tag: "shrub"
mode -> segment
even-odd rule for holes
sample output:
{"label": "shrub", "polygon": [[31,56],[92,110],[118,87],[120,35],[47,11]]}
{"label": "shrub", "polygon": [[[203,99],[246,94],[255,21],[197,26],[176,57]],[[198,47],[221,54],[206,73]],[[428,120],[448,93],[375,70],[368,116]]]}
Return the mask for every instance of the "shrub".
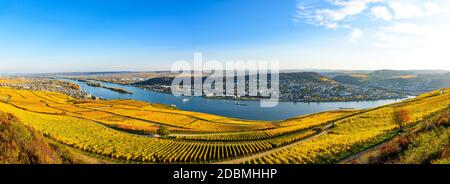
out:
{"label": "shrub", "polygon": [[157,134],[159,134],[161,136],[166,136],[170,134],[170,132],[168,128],[166,128],[168,127],[164,125],[160,125],[159,129],[157,130]]}
{"label": "shrub", "polygon": [[369,152],[364,154],[359,158],[355,160],[352,161],[352,163],[357,164],[380,164],[395,158],[406,149],[408,148],[408,146],[411,142],[412,141],[411,136],[406,135],[402,135],[395,138],[388,142],[380,148]]}
{"label": "shrub", "polygon": [[397,153],[401,151],[401,148],[397,141],[392,141],[388,143],[381,148],[380,153],[381,153],[380,156],[386,158],[391,157]]}
{"label": "shrub", "polygon": [[441,154],[441,157],[444,158],[450,158],[450,148],[445,149]]}
{"label": "shrub", "polygon": [[437,125],[440,126],[448,126],[450,124],[449,119],[448,117],[441,117],[438,122]]}
{"label": "shrub", "polygon": [[409,145],[412,141],[412,140],[411,136],[405,135],[404,136],[400,136],[396,138],[395,139],[395,140],[398,144],[402,150],[407,149]]}
{"label": "shrub", "polygon": [[394,120],[397,125],[399,125],[400,128],[403,128],[403,126],[409,124],[411,120],[411,116],[408,110],[404,109],[398,109],[400,110],[396,110],[394,114]]}
{"label": "shrub", "polygon": [[440,127],[442,128],[438,128],[416,135],[414,141],[404,153],[401,159],[400,158],[400,163],[413,164],[429,163],[429,161],[434,159],[439,156],[449,143],[449,138],[448,134],[447,129]]}
{"label": "shrub", "polygon": [[431,130],[435,128],[437,126],[431,121],[426,121],[422,122],[421,126],[422,130]]}

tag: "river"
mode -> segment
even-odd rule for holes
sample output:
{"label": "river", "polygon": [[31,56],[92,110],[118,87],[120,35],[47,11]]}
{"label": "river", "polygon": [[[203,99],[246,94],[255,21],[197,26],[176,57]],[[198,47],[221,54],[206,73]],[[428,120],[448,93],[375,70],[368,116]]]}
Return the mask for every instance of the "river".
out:
{"label": "river", "polygon": [[[83,82],[72,80],[62,79],[78,84],[85,91],[102,98],[107,99],[131,99],[153,103],[169,105],[175,104],[178,109],[183,110],[201,112],[236,118],[251,120],[263,120],[267,121],[282,120],[297,116],[325,111],[336,110],[342,108],[347,108],[362,109],[374,107],[401,101],[405,99],[392,99],[384,100],[364,101],[338,102],[281,102],[275,107],[265,108],[267,107],[260,107],[260,101],[240,101],[238,106],[234,100],[208,99],[201,97],[177,97],[170,94],[157,92],[136,87],[111,83],[100,82],[102,85],[112,87],[124,89],[134,94],[125,94],[102,88],[90,86]],[[190,100],[182,100],[186,98]]]}

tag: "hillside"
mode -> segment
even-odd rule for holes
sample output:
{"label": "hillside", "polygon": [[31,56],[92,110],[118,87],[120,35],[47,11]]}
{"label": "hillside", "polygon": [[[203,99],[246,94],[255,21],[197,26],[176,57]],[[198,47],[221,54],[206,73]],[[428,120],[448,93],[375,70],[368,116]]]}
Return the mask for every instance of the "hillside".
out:
{"label": "hillside", "polygon": [[[318,73],[314,72],[294,72],[290,73],[281,73],[279,74],[279,78],[281,81],[286,80],[302,80],[306,81],[322,83],[329,82],[333,82],[332,80]],[[163,85],[170,86],[174,77],[155,77],[157,78],[152,78],[145,81],[134,83],[134,85]],[[246,75],[246,80],[248,80],[250,76]],[[202,77],[203,82],[206,78],[207,77]]]}
{"label": "hillside", "polygon": [[[289,73],[279,73],[279,79],[280,101],[292,101],[296,102],[301,101],[305,102],[318,101],[316,102],[325,101],[348,101],[369,100],[386,99],[401,98],[405,97],[403,94],[395,92],[391,92],[379,89],[368,87],[363,87],[348,83],[342,83],[315,72],[293,72]],[[157,91],[170,93],[172,81],[175,77],[158,77],[135,83],[132,85]],[[248,75],[244,77],[248,82],[250,77]],[[230,81],[238,82],[236,77]],[[203,81],[207,78],[203,76]],[[224,89],[226,89],[226,85],[224,83]],[[195,80],[191,80],[192,84]],[[249,81],[252,82],[259,82],[257,81]],[[248,83],[246,83],[248,89]]]}
{"label": "hillside", "polygon": [[67,146],[48,138],[41,132],[35,130],[32,126],[26,125],[19,118],[12,114],[0,111],[0,164],[92,164],[113,163],[113,162],[100,158],[96,158],[81,150],[77,150]]}
{"label": "hillside", "polygon": [[44,136],[33,129],[22,124],[17,117],[9,113],[0,112],[0,163],[15,164],[49,164],[62,163],[63,161],[58,152],[48,143],[44,140]]}
{"label": "hillside", "polygon": [[358,77],[360,76],[344,75],[338,75],[333,78],[333,80],[343,83],[347,84],[354,85],[362,86],[364,83],[364,78]]}
{"label": "hillside", "polygon": [[415,164],[419,163],[423,164],[436,163],[450,163],[450,109],[448,108],[412,126],[405,128],[403,132],[394,138],[370,149],[364,151],[349,158],[342,161],[342,163],[374,164],[402,164]]}
{"label": "hillside", "polygon": [[385,70],[381,70],[372,72],[366,75],[362,75],[342,74],[334,77],[333,80],[337,81],[341,83],[355,85],[363,87],[369,87],[383,89],[390,91],[397,91],[406,93],[412,95],[417,95],[424,92],[434,90],[445,87],[450,85],[450,73],[446,73],[445,71],[407,71]]}
{"label": "hillside", "polygon": [[160,85],[169,86],[171,85],[174,78],[175,77],[155,77],[157,78],[152,78],[147,80],[135,83],[133,84],[138,86],[145,85]]}
{"label": "hillside", "polygon": [[280,77],[279,75],[280,81],[287,80],[301,80],[314,82],[321,83],[334,83],[336,82],[324,76],[319,73],[313,72],[299,72],[295,73],[280,73]]}
{"label": "hillside", "polygon": [[[150,163],[286,163],[296,164],[317,163],[334,163],[389,140],[406,131],[407,127],[414,126],[450,107],[450,89],[433,91],[403,102],[370,109],[333,111],[317,113],[275,122],[248,121],[195,112],[184,111],[160,105],[130,100],[94,100],[80,101],[59,93],[40,91],[18,90],[0,86],[0,109],[17,117],[23,124],[40,132],[47,138],[70,149],[72,153],[89,153],[93,159],[107,158],[113,162]],[[167,127],[169,135],[158,136],[160,126]],[[409,116],[400,122],[397,117],[401,113]]]}

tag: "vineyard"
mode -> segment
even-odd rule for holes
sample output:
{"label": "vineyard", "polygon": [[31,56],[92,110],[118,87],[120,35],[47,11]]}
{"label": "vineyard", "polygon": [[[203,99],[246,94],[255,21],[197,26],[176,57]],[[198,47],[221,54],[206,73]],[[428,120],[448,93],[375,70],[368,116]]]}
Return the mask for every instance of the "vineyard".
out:
{"label": "vineyard", "polygon": [[8,103],[18,108],[32,112],[47,114],[62,115],[82,118],[101,123],[105,125],[121,129],[133,131],[140,131],[148,134],[155,133],[160,124],[169,126],[173,132],[195,133],[206,132],[221,132],[246,131],[263,129],[276,127],[272,123],[266,122],[246,121],[199,113],[181,111],[167,106],[150,104],[142,102],[130,100],[90,101],[76,101],[72,98],[58,93],[42,91],[38,92],[34,91],[21,90],[17,90],[9,88],[2,88],[0,93],[4,98],[8,97]]}
{"label": "vineyard", "polygon": [[[307,115],[276,122],[249,121],[195,112],[183,111],[168,106],[131,100],[88,100],[82,101],[56,92],[20,90],[0,86],[0,111],[11,113],[20,118],[21,122],[41,132],[46,136],[65,145],[96,155],[124,162],[128,161],[150,163],[212,163],[226,161],[240,163],[333,163],[369,146],[393,137],[401,127],[413,124],[441,110],[450,107],[450,91],[446,89],[445,93],[432,92],[404,102],[366,110],[340,110]],[[394,115],[401,110],[409,113],[409,119],[400,125]],[[168,127],[170,134],[166,136],[154,136],[162,125]],[[268,152],[256,159],[253,155]]]}
{"label": "vineyard", "polygon": [[398,108],[407,109],[412,117],[410,121],[405,123],[410,124],[416,123],[420,120],[431,115],[436,112],[450,107],[450,100],[449,89],[444,94],[436,95],[432,97],[415,99],[374,110],[341,120],[336,122],[334,128],[327,134],[322,135],[309,141],[303,142],[291,148],[287,149],[259,158],[245,161],[245,163],[274,163],[278,164],[301,163],[333,163],[346,156],[354,150],[360,150],[368,145],[373,144],[391,137],[398,130],[399,126],[394,119],[394,110]]}
{"label": "vineyard", "polygon": [[146,137],[113,130],[87,120],[81,120],[77,118],[57,115],[41,114],[18,109],[10,105],[1,103],[0,108],[4,111],[13,113],[19,117],[28,125],[32,126],[46,135],[67,145],[89,152],[117,159],[147,162],[162,162],[166,163],[183,162],[202,162],[219,161],[234,158],[268,150],[275,146],[280,146],[303,138],[313,134],[313,131],[300,132],[286,137],[271,140],[257,141],[244,141],[232,143],[220,142],[210,142],[188,141],[150,138]]}
{"label": "vineyard", "polygon": [[181,135],[176,137],[180,139],[195,140],[222,141],[245,141],[267,139],[273,138],[286,135],[313,128],[319,128],[335,120],[343,117],[350,114],[355,113],[352,111],[337,111],[335,112],[327,112],[310,115],[305,116],[291,119],[278,123],[277,128],[273,128],[261,130],[243,132],[233,133],[224,133],[192,135]]}

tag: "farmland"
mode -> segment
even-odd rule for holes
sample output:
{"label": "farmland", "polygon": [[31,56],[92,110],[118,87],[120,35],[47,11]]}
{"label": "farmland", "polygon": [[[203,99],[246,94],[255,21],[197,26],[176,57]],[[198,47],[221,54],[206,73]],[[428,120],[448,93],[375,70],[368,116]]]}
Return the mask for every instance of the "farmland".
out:
{"label": "farmland", "polygon": [[[411,126],[449,107],[450,103],[450,90],[434,91],[403,102],[370,109],[358,110],[339,110],[307,115],[276,122],[243,120],[195,112],[184,111],[168,106],[132,100],[79,100],[57,92],[23,90],[0,86],[0,111],[13,114],[24,124],[40,132],[48,138],[61,144],[88,154],[121,162],[154,163],[260,163],[268,164],[277,163],[297,164],[308,163],[334,163],[379,143],[389,140],[394,137],[405,127]],[[400,124],[395,117],[399,111],[408,112],[409,118]],[[170,133],[166,135],[158,135],[158,131],[164,125]]]}

